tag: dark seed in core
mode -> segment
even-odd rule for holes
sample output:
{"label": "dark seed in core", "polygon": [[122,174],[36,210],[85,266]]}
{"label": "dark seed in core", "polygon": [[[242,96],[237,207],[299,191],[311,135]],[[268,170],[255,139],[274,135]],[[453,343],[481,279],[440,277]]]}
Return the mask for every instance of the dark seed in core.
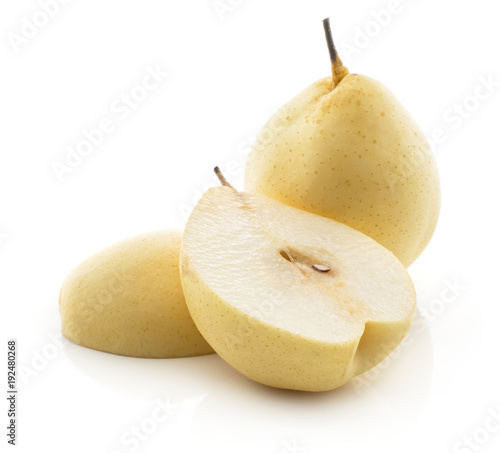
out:
{"label": "dark seed in core", "polygon": [[330,271],[330,267],[325,265],[319,264],[315,264],[311,266],[313,267],[312,268],[319,272],[326,272]]}

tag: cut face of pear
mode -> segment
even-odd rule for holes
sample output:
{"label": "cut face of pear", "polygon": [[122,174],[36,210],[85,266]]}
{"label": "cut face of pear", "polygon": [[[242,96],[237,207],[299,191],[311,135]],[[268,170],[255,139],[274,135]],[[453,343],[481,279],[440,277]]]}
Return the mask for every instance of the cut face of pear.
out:
{"label": "cut face of pear", "polygon": [[415,308],[415,295],[412,283],[405,269],[393,254],[365,235],[341,223],[291,207],[265,196],[238,192],[228,187],[210,189],[195,208],[187,223],[181,251],[181,278],[188,308],[200,332],[220,356],[245,375],[259,382],[276,387],[317,391],[335,388],[380,362],[402,339],[410,327]]}

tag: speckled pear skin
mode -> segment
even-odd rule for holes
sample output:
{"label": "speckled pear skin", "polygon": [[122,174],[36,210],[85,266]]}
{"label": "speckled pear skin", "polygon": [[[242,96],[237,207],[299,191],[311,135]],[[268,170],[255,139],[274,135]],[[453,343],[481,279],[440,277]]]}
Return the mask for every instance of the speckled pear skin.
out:
{"label": "speckled pear skin", "polygon": [[182,239],[182,231],[157,231],[136,236],[117,243],[88,258],[71,271],[63,283],[59,299],[63,335],[78,345],[102,351],[131,357],[162,358],[195,356],[213,353],[212,349],[201,336],[188,311],[182,291],[179,268],[179,252]]}
{"label": "speckled pear skin", "polygon": [[[416,306],[415,290],[407,271],[392,253],[362,233],[338,222],[294,208],[259,194],[241,193],[227,186],[208,190],[193,211],[187,223],[180,255],[182,284],[187,304],[194,321],[205,339],[224,360],[246,376],[260,383],[279,388],[307,391],[324,391],[336,388],[381,362],[402,340],[411,326]],[[314,271],[310,264],[316,261],[331,268],[328,273]],[[293,263],[282,254],[285,247],[294,259]]]}
{"label": "speckled pear skin", "polygon": [[347,74],[334,89],[331,76],[315,82],[282,107],[262,129],[249,155],[245,175],[245,190],[264,194],[295,207],[337,220],[368,235],[393,252],[405,266],[409,266],[421,253],[429,242],[437,224],[440,207],[440,186],[437,165],[423,133],[407,111],[387,88],[372,78],[355,74]]}

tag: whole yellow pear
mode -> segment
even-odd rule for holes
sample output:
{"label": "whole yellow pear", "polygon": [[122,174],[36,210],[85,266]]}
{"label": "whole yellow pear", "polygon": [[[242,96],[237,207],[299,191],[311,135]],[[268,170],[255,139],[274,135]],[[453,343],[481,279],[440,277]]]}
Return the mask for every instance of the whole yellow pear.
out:
{"label": "whole yellow pear", "polygon": [[405,266],[409,266],[422,252],[430,240],[436,226],[440,208],[440,187],[437,166],[424,134],[408,112],[388,89],[378,81],[362,75],[348,73],[335,51],[328,26],[327,35],[332,63],[332,75],[314,83],[282,107],[266,124],[257,138],[248,158],[245,176],[245,190],[262,193],[292,206],[334,219],[365,233],[393,252]]}

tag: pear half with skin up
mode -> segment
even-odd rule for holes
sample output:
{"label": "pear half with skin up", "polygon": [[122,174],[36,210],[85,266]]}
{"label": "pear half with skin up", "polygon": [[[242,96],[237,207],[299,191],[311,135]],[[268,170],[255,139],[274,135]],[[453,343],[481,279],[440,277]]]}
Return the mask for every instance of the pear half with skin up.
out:
{"label": "pear half with skin up", "polygon": [[164,358],[194,356],[212,353],[212,349],[202,337],[193,322],[186,305],[180,281],[179,262],[179,252],[182,239],[182,230],[153,232],[135,236],[112,245],[87,259],[72,270],[63,283],[59,299],[63,335],[78,345],[98,350],[126,356],[150,358]]}
{"label": "pear half with skin up", "polygon": [[314,83],[283,106],[267,123],[257,137],[247,160],[245,175],[245,191],[262,193],[292,206],[334,219],[365,233],[393,252],[405,266],[409,266],[421,253],[429,242],[436,227],[440,208],[440,186],[437,166],[427,140],[418,125],[394,95],[381,83],[364,75],[352,74],[343,65],[333,45],[328,20],[324,22],[332,65],[332,75]]}
{"label": "pear half with skin up", "polygon": [[400,342],[408,331],[413,320],[416,304],[414,287],[406,270],[394,255],[369,237],[339,222],[291,207],[266,196],[239,192],[230,186],[209,189],[194,209],[187,223],[181,249],[181,279],[188,308],[196,325],[206,340],[223,359],[247,377],[273,387],[310,391],[324,391],[338,387],[382,361]]}

